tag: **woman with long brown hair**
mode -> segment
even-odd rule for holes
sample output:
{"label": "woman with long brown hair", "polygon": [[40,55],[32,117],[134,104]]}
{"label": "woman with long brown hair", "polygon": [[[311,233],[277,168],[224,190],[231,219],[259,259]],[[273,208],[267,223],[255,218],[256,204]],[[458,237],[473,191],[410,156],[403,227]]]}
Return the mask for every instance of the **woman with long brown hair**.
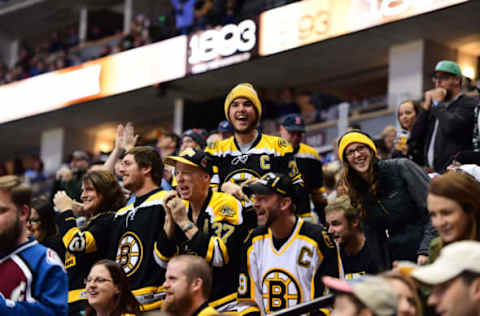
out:
{"label": "woman with long brown hair", "polygon": [[430,249],[430,261],[433,262],[439,254],[441,248],[447,244],[463,240],[475,240],[480,241],[480,183],[467,173],[458,170],[456,171],[450,171],[440,176],[433,179],[430,185],[427,201],[428,209],[432,219],[432,223],[439,233],[439,237],[433,240]]}
{"label": "woman with long brown hair", "polygon": [[126,276],[121,266],[117,263],[110,260],[104,259],[95,263],[92,267],[85,281],[89,306],[87,307],[85,316],[136,316],[140,315],[140,305],[132,293]]}
{"label": "woman with long brown hair", "polygon": [[[59,227],[61,236],[67,251],[65,258],[65,267],[69,276],[69,315],[78,315],[85,307],[87,298],[83,281],[93,264],[100,259],[113,258],[113,256],[109,233],[115,212],[125,205],[125,198],[116,178],[108,171],[90,171],[85,174],[82,180],[82,191],[81,198],[83,202],[83,209],[73,211],[74,201],[62,191],[57,193],[54,198],[55,207],[61,211]],[[77,216],[86,216],[86,223],[78,227],[76,221]]]}
{"label": "woman with long brown hair", "polygon": [[415,139],[415,135],[411,135],[412,129],[416,119],[422,110],[420,102],[412,100],[406,100],[401,102],[397,110],[397,117],[400,127],[400,129],[396,132],[395,149],[391,156],[395,158],[403,157],[407,157],[420,164],[423,164],[423,139]]}
{"label": "woman with long brown hair", "polygon": [[407,159],[378,160],[376,156],[376,148],[370,136],[358,130],[353,130],[344,134],[339,141],[339,156],[344,165],[344,180],[353,204],[359,209],[364,228],[364,232],[368,242],[372,245],[372,256],[378,256],[375,261],[384,263],[380,270],[390,269],[394,260],[407,260],[426,264],[429,244],[434,237],[434,233],[426,207],[426,199],[429,179],[426,173],[414,163]]}

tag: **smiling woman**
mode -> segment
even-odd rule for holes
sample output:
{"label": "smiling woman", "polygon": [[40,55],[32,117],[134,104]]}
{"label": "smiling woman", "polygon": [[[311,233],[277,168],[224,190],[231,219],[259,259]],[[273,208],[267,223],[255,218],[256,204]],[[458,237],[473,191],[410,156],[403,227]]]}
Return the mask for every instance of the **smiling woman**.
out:
{"label": "smiling woman", "polygon": [[344,181],[353,204],[360,210],[360,214],[364,227],[364,231],[367,241],[372,248],[372,256],[376,256],[375,261],[381,263],[380,270],[390,269],[394,260],[408,260],[423,263],[427,262],[428,247],[435,234],[426,208],[426,199],[429,180],[428,176],[419,166],[407,159],[378,160],[376,156],[377,149],[369,135],[360,131],[354,130],[346,133],[339,139],[339,156],[344,166]]}
{"label": "smiling woman", "polygon": [[433,225],[439,233],[439,238],[433,240],[430,249],[430,261],[433,262],[438,256],[441,249],[444,245],[463,240],[475,240],[480,241],[480,203],[478,199],[480,195],[480,183],[468,174],[460,171],[450,171],[440,176],[433,179],[429,189],[429,193],[427,199],[428,207],[432,220]]}
{"label": "smiling woman", "polygon": [[105,259],[99,261],[92,266],[88,276],[85,280],[85,284],[87,292],[89,305],[86,310],[86,316],[132,316],[140,315],[140,305],[130,290],[127,278],[121,266],[117,263],[110,260]]}
{"label": "smiling woman", "polygon": [[[125,198],[116,178],[108,171],[91,171],[83,176],[81,197],[83,202],[83,209],[73,211],[73,201],[62,191],[57,193],[54,198],[55,207],[61,211],[59,225],[60,233],[66,249],[65,266],[69,276],[69,305],[70,315],[79,315],[86,305],[86,295],[83,281],[94,262],[109,256],[107,252],[112,248],[109,236],[115,211],[121,208],[125,203]],[[76,216],[84,216],[88,219],[83,226],[77,227]]]}

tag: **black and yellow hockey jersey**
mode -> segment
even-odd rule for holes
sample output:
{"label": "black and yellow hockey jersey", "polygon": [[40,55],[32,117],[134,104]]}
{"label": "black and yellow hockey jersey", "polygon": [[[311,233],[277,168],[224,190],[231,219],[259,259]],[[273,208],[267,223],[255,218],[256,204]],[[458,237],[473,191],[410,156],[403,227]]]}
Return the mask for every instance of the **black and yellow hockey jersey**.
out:
{"label": "black and yellow hockey jersey", "polygon": [[65,266],[69,279],[69,287],[68,300],[70,313],[78,312],[84,309],[87,305],[87,297],[84,282],[84,280],[88,275],[91,268],[96,261],[107,258],[111,259],[112,255],[111,251],[112,247],[109,237],[114,213],[102,213],[91,218],[85,227],[78,228],[73,212],[69,210],[58,215],[58,222],[61,237],[66,249],[65,260]]}
{"label": "black and yellow hockey jersey", "polygon": [[[257,306],[263,315],[287,308],[313,299],[326,294],[327,290],[320,278],[325,275],[336,277],[343,276],[342,266],[338,249],[323,227],[319,225],[307,222],[298,217],[295,226],[290,236],[278,249],[274,245],[273,235],[270,228],[260,227],[254,230],[248,241],[244,245],[241,262],[241,272],[239,278],[238,301],[243,311],[241,315],[250,314]],[[329,314],[326,309],[324,314]]]}
{"label": "black and yellow hockey jersey", "polygon": [[253,177],[258,178],[269,172],[280,172],[289,175],[294,184],[302,184],[303,180],[298,170],[291,145],[285,140],[279,137],[259,133],[248,151],[243,154],[234,136],[224,140],[216,142],[206,148],[206,152],[213,156],[214,174],[211,181],[213,185],[220,187],[223,183],[229,181],[238,184]]}
{"label": "black and yellow hockey jersey", "polygon": [[293,153],[296,160],[297,166],[302,176],[304,183],[304,190],[301,191],[299,200],[297,204],[297,215],[304,217],[311,217],[311,206],[309,194],[314,193],[319,193],[323,184],[323,176],[321,158],[314,148],[305,144],[300,143],[298,147],[294,149]]}
{"label": "black and yellow hockey jersey", "polygon": [[236,303],[237,282],[239,271],[240,249],[248,234],[249,229],[253,228],[256,223],[247,221],[245,214],[240,202],[230,195],[210,190],[196,222],[192,218],[192,210],[187,202],[188,217],[197,226],[198,231],[191,240],[188,240],[182,230],[176,225],[174,240],[169,240],[163,230],[155,247],[155,257],[159,265],[166,268],[170,258],[179,254],[193,254],[203,257],[213,267],[213,290],[210,305],[220,311],[232,310]]}
{"label": "black and yellow hockey jersey", "polygon": [[154,244],[163,228],[165,217],[165,211],[163,205],[163,199],[167,192],[157,189],[138,199],[134,202],[117,211],[113,221],[113,240],[117,241],[115,257],[116,261],[122,266],[129,280],[132,291],[142,306],[147,311],[160,307],[164,296],[163,285],[165,278],[165,269],[161,268],[155,261],[153,253]]}

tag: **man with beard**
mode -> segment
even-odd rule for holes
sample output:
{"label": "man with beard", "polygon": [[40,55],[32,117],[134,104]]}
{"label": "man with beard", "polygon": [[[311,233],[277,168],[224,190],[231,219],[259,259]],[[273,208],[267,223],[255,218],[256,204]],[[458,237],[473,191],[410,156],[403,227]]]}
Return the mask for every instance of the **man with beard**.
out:
{"label": "man with beard", "polygon": [[328,231],[333,237],[340,249],[341,258],[346,280],[353,279],[366,274],[377,274],[379,270],[378,266],[373,260],[368,247],[365,236],[362,232],[358,210],[351,205],[350,198],[345,195],[329,202],[325,210]]}
{"label": "man with beard", "polygon": [[208,300],[212,286],[212,273],[209,265],[204,259],[198,256],[186,255],[181,255],[170,259],[166,273],[166,279],[163,285],[167,294],[161,310],[177,315],[188,316],[202,316],[217,315],[218,313],[214,308],[208,305]]}
{"label": "man with beard", "polygon": [[213,156],[214,172],[212,179],[212,184],[219,187],[224,192],[232,195],[241,201],[246,203],[245,206],[251,206],[251,203],[243,193],[240,184],[246,180],[256,179],[271,171],[278,172],[287,172],[294,184],[302,186],[303,181],[297,167],[295,159],[292,153],[293,149],[285,140],[279,137],[267,135],[259,132],[257,128],[261,117],[262,107],[256,91],[250,83],[241,83],[234,87],[227,96],[224,105],[225,115],[232,125],[235,134],[227,139],[216,142],[205,150]]}
{"label": "man with beard", "polygon": [[[241,305],[241,315],[247,315],[269,314],[291,306],[310,301],[316,297],[326,295],[326,290],[320,278],[325,275],[338,277],[343,273],[337,249],[322,226],[307,222],[295,215],[296,207],[293,197],[295,188],[288,176],[283,174],[270,172],[254,183],[248,185],[244,190],[246,194],[255,193],[254,207],[257,214],[258,225],[244,245],[241,262],[241,272],[239,277],[238,300]],[[320,314],[328,314],[328,310],[320,310]]]}
{"label": "man with beard", "polygon": [[419,151],[424,153],[425,165],[434,171],[440,173],[444,171],[457,153],[464,151],[472,150],[473,145],[472,140],[474,125],[474,110],[478,103],[476,99],[462,93],[462,74],[459,65],[451,61],[445,60],[437,63],[433,77],[434,89],[425,92],[425,100],[422,105],[425,111],[421,112],[414,123],[408,143],[410,152]]}
{"label": "man with beard", "polygon": [[162,200],[167,192],[160,189],[163,172],[163,164],[159,154],[151,147],[134,147],[125,153],[120,170],[124,187],[136,195],[136,200],[116,212],[113,222],[113,232],[112,241],[116,244],[113,256],[122,267],[130,282],[133,293],[145,311],[158,309],[161,305],[162,289],[161,285],[164,281],[165,270],[158,266],[153,255],[154,243],[163,227],[165,218],[165,211],[162,204]]}
{"label": "man with beard", "polygon": [[[244,219],[245,215],[240,202],[230,195],[210,190],[210,179],[213,172],[209,155],[200,150],[190,148],[175,156],[166,157],[164,164],[174,166],[177,183],[177,191],[170,191],[163,200],[167,214],[164,228],[155,246],[155,257],[159,266],[166,267],[170,258],[177,254],[193,254],[203,257],[213,267],[214,285],[210,305],[219,311],[235,311],[238,273],[239,265],[239,249],[253,226],[248,226]],[[187,201],[185,205],[181,199]]]}
{"label": "man with beard", "polygon": [[0,279],[0,315],[37,315],[41,316],[54,315],[67,315],[68,311],[67,299],[68,295],[68,283],[67,276],[60,259],[54,251],[41,245],[31,237],[29,239],[26,227],[27,220],[30,214],[31,189],[23,184],[17,176],[5,176],[0,178]]}

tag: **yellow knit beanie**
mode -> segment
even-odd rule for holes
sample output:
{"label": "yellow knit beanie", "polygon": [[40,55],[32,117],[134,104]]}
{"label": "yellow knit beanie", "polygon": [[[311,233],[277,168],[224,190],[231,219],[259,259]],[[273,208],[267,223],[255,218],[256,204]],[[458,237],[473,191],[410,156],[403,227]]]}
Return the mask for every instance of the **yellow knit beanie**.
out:
{"label": "yellow knit beanie", "polygon": [[355,131],[351,131],[347,132],[340,138],[338,148],[339,157],[343,163],[344,157],[344,151],[348,145],[352,144],[353,143],[361,143],[367,145],[376,155],[377,151],[375,144],[368,134],[358,131],[353,130]]}
{"label": "yellow knit beanie", "polygon": [[257,119],[260,120],[262,111],[262,107],[256,91],[253,86],[249,83],[242,83],[237,85],[230,91],[225,100],[224,107],[226,119],[230,121],[229,114],[229,108],[231,104],[236,98],[243,97],[249,99],[253,104],[257,111],[258,117]]}

